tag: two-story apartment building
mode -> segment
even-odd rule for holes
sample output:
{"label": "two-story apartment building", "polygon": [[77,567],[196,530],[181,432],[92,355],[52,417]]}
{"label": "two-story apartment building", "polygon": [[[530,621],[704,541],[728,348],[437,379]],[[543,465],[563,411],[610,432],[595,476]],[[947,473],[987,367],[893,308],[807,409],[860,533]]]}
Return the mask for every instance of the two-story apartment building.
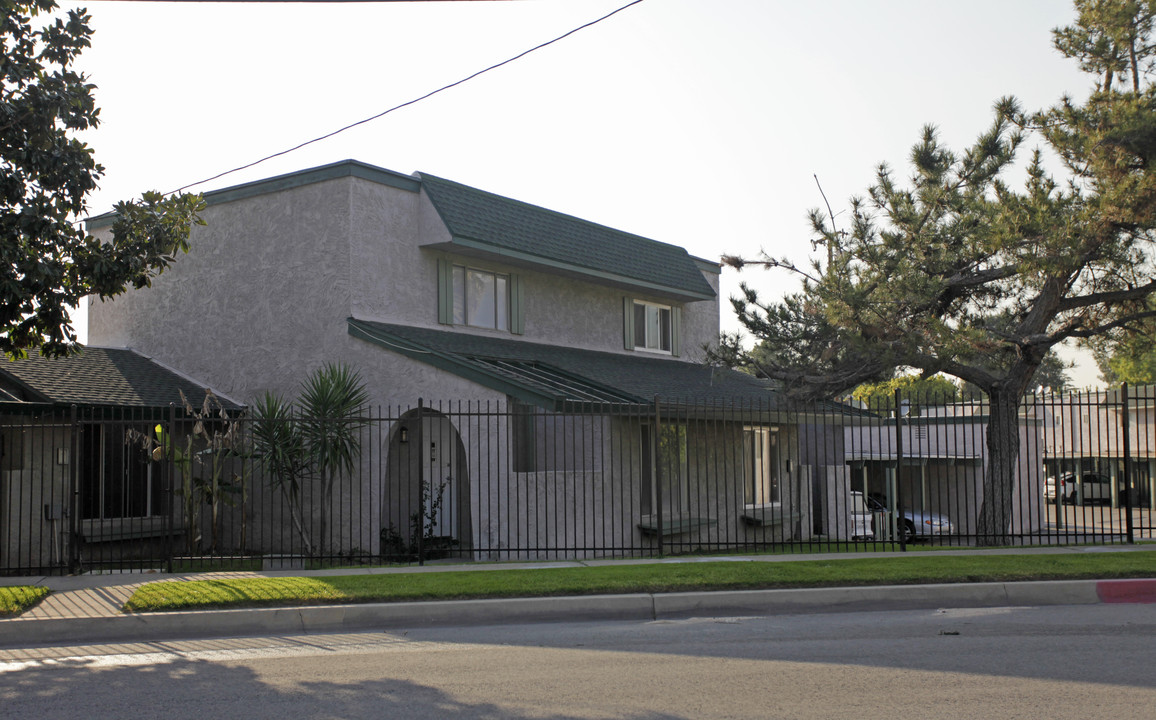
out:
{"label": "two-story apartment building", "polygon": [[[679,248],[422,173],[405,175],[351,160],[208,193],[205,226],[194,228],[190,251],[148,289],[89,305],[89,339],[94,346],[133,348],[245,403],[267,390],[292,395],[310,372],[330,361],[355,368],[366,382],[372,406],[409,408],[380,440],[381,467],[363,468],[359,500],[336,504],[339,512],[359,515],[357,526],[404,528],[429,496],[419,484],[431,481],[444,493],[438,531],[479,552],[513,546],[552,549],[634,546],[669,532],[708,544],[722,516],[735,520],[724,537],[800,537],[808,534],[809,492],[804,492],[793,427],[761,416],[706,425],[692,422],[684,408],[753,402],[772,408],[777,399],[763,381],[705,364],[702,347],[718,340],[718,263],[691,256]],[[659,402],[678,408],[664,423],[655,412],[615,415],[613,407]],[[379,539],[362,534],[340,542],[375,549]],[[111,220],[98,217],[89,226],[99,237]],[[709,454],[714,447],[740,447],[726,458]],[[747,492],[718,492],[728,482]]]}

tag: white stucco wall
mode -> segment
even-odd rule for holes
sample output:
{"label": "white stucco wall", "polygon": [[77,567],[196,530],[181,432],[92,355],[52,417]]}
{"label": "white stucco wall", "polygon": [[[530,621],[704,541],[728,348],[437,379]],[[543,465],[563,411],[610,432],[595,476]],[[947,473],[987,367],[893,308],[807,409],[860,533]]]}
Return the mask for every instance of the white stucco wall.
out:
{"label": "white stucco wall", "polygon": [[692,362],[703,362],[705,358],[703,348],[704,344],[713,347],[717,346],[720,332],[720,299],[718,295],[720,278],[717,265],[713,265],[711,270],[703,270],[703,275],[715,293],[714,300],[686,303],[683,307],[683,327],[682,358]]}
{"label": "white stucco wall", "polygon": [[[69,519],[64,513],[70,505],[70,466],[57,461],[57,452],[70,450],[70,434],[67,425],[7,417],[2,419],[6,455],[0,463],[0,568],[45,568],[65,565],[69,554]],[[46,520],[45,505],[56,507],[53,520]]]}
{"label": "white stucco wall", "polygon": [[[437,259],[441,257],[498,272],[519,272],[524,282],[525,335],[455,326],[456,332],[622,353],[622,297],[661,302],[670,301],[542,271],[453,255],[429,247],[452,239],[429,200],[422,194],[358,177],[342,177],[210,205],[202,214],[207,225],[194,228],[189,251],[150,287],[106,301],[89,302],[89,342],[95,346],[131,347],[202,382],[240,402],[251,403],[264,389],[291,395],[309,372],[327,361],[343,361],[360,370],[372,384],[374,403],[414,403],[417,397],[480,399],[493,395],[477,386],[443,377],[432,380],[433,369],[347,336],[346,317],[450,330],[437,322]],[[719,324],[717,300],[683,304],[682,357],[689,361],[701,360],[700,345],[716,341]],[[703,275],[717,289],[718,275],[708,270]]]}
{"label": "white stucco wall", "polygon": [[431,218],[428,200],[418,194],[359,179],[353,181],[351,189],[351,246],[349,272],[352,296],[350,314],[360,319],[429,327],[437,326],[437,254],[422,250],[421,246],[450,240],[445,227],[435,215]]}
{"label": "white stucco wall", "polygon": [[91,300],[89,318],[89,342],[94,346],[132,347],[245,403],[257,389],[291,390],[312,367],[347,340],[343,319],[350,314],[349,240],[351,179],[343,178],[209,206],[202,215],[207,225],[193,229],[190,251],[149,287],[107,301]]}

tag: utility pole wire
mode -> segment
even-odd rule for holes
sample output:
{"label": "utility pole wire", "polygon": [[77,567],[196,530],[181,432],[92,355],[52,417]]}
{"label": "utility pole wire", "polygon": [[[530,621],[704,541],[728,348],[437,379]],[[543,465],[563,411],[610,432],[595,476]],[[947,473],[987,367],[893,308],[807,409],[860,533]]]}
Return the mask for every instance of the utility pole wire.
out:
{"label": "utility pole wire", "polygon": [[255,166],[272,159],[288,154],[312,144],[319,142],[356,127],[378,119],[397,110],[410,106],[450,89],[463,84],[486,73],[504,66],[532,53],[562,40],[582,30],[595,25],[635,5],[639,4],[645,0],[634,0],[601,17],[586,23],[559,36],[522,52],[508,59],[485,68],[457,81],[439,88],[419,97],[397,105],[370,117],[350,124],[324,135],[314,138],[282,151],[261,158],[257,160],[193,183],[188,184],[166,194],[169,195],[182,192],[188,189]]}
{"label": "utility pole wire", "polygon": [[128,2],[157,3],[161,2],[172,3],[212,3],[216,4],[227,3],[237,4],[310,3],[322,4],[327,3],[374,3],[397,2],[460,2],[483,1],[519,1],[517,0],[90,0],[96,2]]}
{"label": "utility pole wire", "polygon": [[397,2],[460,2],[483,1],[520,1],[518,0],[89,0],[95,2],[103,2],[180,3],[249,4],[268,4],[313,3],[317,4],[332,3],[374,3]]}

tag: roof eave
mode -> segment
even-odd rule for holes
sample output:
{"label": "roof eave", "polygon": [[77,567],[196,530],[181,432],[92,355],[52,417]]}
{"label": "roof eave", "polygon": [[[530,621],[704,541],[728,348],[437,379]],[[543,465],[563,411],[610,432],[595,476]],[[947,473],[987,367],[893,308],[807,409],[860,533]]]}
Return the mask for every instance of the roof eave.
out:
{"label": "roof eave", "polygon": [[511,265],[533,269],[545,270],[553,274],[577,278],[634,292],[639,292],[683,302],[706,301],[715,299],[716,295],[703,280],[709,292],[700,292],[664,284],[650,282],[622,275],[592,269],[497,246],[467,238],[456,236],[448,242],[431,243],[422,246],[423,248],[496,261]]}
{"label": "roof eave", "polygon": [[52,404],[57,402],[55,399],[34,388],[24,381],[6,370],[0,364],[0,378],[18,388],[32,398],[29,402],[43,404]]}

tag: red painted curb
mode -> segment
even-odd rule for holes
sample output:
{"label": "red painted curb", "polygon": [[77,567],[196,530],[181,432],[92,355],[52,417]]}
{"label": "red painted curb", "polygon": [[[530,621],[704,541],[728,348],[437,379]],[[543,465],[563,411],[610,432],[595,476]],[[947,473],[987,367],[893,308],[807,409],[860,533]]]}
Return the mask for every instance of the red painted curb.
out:
{"label": "red painted curb", "polygon": [[1104,603],[1156,603],[1156,579],[1130,579],[1126,580],[1106,580],[1097,582],[1096,588],[1100,601]]}

